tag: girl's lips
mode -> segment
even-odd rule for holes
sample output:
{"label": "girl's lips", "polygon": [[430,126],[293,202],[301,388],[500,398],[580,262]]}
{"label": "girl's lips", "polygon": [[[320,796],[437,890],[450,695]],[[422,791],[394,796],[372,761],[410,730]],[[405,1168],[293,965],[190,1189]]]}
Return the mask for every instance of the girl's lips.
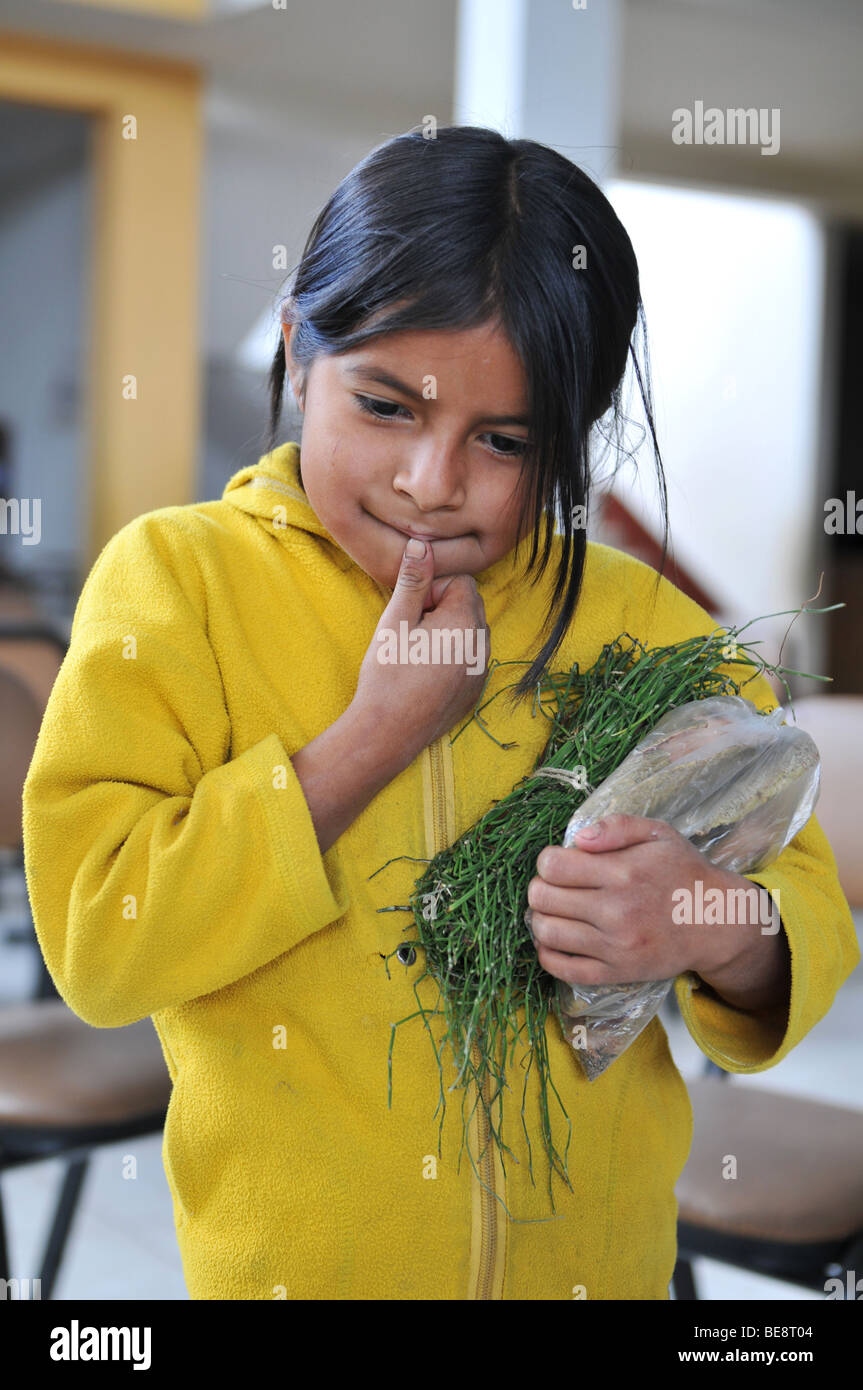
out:
{"label": "girl's lips", "polygon": [[451,539],[455,539],[458,537],[448,537],[437,535],[433,535],[412,530],[402,530],[400,533],[408,537],[430,542]]}
{"label": "girl's lips", "polygon": [[435,533],[427,533],[414,528],[396,526],[394,523],[384,522],[373,514],[369,513],[377,520],[405,538],[414,538],[429,542],[439,542],[465,538],[463,533],[451,536],[446,536]]}
{"label": "girl's lips", "polygon": [[437,534],[427,533],[411,528],[405,528],[392,526],[398,533],[408,538],[414,538],[430,542],[459,539],[461,536],[445,536]]}

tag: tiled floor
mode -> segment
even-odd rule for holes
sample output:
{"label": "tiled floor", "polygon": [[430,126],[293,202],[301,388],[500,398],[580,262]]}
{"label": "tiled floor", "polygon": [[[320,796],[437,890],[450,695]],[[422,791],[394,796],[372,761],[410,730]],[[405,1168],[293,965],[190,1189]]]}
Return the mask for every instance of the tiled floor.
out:
{"label": "tiled floor", "polygon": [[[161,1159],[161,1134],[96,1152],[92,1158],[55,1294],[56,1299],[182,1300],[188,1297],[175,1240],[172,1207]],[[863,1109],[863,1071],[860,1066],[860,1021],[863,1016],[863,966],[859,966],[839,994],[830,1013],[778,1067],[754,1076],[734,1076],[728,1084],[762,1086]],[[13,1276],[32,1279],[36,1274],[46,1226],[62,1171],[60,1163],[52,1161],[8,1172],[1,1179]],[[697,1261],[694,1269],[701,1300],[805,1300],[819,1295],[707,1261]],[[7,945],[0,915],[0,1004],[30,996],[34,984],[32,952],[26,945]],[[705,1060],[678,1015],[663,1014],[675,1061],[686,1079],[699,1073]],[[136,1159],[137,1176],[127,1177],[129,1155]],[[863,927],[862,913],[857,918],[859,933]]]}

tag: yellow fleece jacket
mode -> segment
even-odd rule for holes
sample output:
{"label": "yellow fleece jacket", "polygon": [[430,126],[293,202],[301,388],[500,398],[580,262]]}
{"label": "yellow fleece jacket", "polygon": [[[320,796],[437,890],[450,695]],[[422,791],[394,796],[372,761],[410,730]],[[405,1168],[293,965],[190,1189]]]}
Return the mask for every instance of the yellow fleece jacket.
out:
{"label": "yellow fleece jacket", "polygon": [[[486,1148],[477,1172],[461,1150],[461,1092],[450,1092],[439,1155],[438,1064],[421,1017],[396,1030],[390,1108],[386,1105],[390,1025],[417,1010],[416,982],[424,971],[422,952],[410,965],[382,958],[413,933],[409,915],[376,910],[407,901],[420,865],[402,860],[370,878],[385,861],[399,855],[428,858],[467,828],[530,769],[544,746],[549,726],[525,704],[517,714],[489,712],[490,728],[517,748],[501,749],[473,722],[455,743],[438,738],[368,805],[323,856],[290,757],[344,713],[388,596],[333,540],[307,502],[298,472],[299,448],[289,443],[238,472],[218,500],[165,508],[138,517],[105,545],[84,586],[24,789],[25,872],[41,951],[69,1008],[94,1027],[117,1028],[152,1015],[174,1086],[164,1132],[163,1156],[189,1295],[194,1299],[666,1299],[676,1256],[676,1181],[689,1155],[693,1110],[657,1017],[597,1081],[588,1082],[553,1016],[546,1025],[552,1076],[573,1126],[568,1165],[574,1191],[554,1179],[557,1216],[551,1216],[536,1089],[527,1088],[536,1185],[530,1181],[521,1121],[524,1055],[516,1054],[513,1087],[504,1094],[503,1136],[520,1161]],[[758,1072],[776,1065],[829,1010],[837,990],[861,957],[834,858],[814,817],[770,868],[750,877],[778,890],[792,961],[791,1010],[783,1033],[726,1004],[689,973],[677,979],[677,997],[689,1032],[706,1055],[730,1072]],[[663,644],[714,628],[713,620],[666,580],[653,603],[654,571],[618,551],[591,542],[579,608],[555,664],[590,666],[604,643],[626,631],[651,644]],[[476,577],[500,661],[536,654],[554,567],[535,588],[524,582],[512,552]],[[766,681],[753,682],[745,692],[763,709],[776,703]],[[439,999],[430,975],[417,987],[417,996],[430,1011]],[[553,1109],[554,1141],[561,1151],[567,1138],[564,1119]],[[471,1121],[472,1153],[481,1154],[480,1106]],[[493,673],[487,695],[513,678],[513,668]]]}

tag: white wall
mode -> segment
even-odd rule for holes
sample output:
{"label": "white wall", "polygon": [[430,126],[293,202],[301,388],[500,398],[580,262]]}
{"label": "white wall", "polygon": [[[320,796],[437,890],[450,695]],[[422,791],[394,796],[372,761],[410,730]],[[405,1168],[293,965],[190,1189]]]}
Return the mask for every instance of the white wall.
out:
{"label": "white wall", "polygon": [[[667,476],[672,540],[677,558],[719,599],[734,622],[800,605],[816,592],[823,530],[823,491],[820,487],[819,409],[822,338],[821,322],[825,267],[823,235],[817,221],[805,210],[789,203],[617,181],[605,190],[631,236],[639,262],[651,353],[660,443]],[[615,486],[622,500],[657,533],[659,509],[647,451],[641,450],[639,482],[627,466]],[[819,618],[799,619],[785,654],[817,660],[820,647]],[[781,634],[789,619],[770,623],[769,632]]]}
{"label": "white wall", "polygon": [[[213,81],[206,94],[206,138],[202,197],[201,342],[206,365],[203,436],[199,463],[198,496],[219,497],[230,474],[257,461],[270,410],[265,387],[269,360],[278,340],[278,322],[273,312],[277,295],[299,257],[316,215],[344,176],[368,152],[392,133],[378,125],[372,112],[358,108],[352,125],[340,109],[334,109],[328,120],[311,119],[286,89],[282,105],[275,107],[265,94],[233,90]],[[299,421],[286,388],[280,439],[295,437]],[[287,270],[273,268],[273,247],[285,246]],[[402,130],[417,120],[405,109]]]}

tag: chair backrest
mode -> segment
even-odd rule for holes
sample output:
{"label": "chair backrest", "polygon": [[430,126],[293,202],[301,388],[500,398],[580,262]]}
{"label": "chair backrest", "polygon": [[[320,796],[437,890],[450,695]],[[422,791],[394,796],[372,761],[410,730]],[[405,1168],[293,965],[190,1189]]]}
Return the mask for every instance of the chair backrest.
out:
{"label": "chair backrest", "polygon": [[22,792],[39,731],[43,712],[33,693],[16,674],[0,666],[0,847],[17,851],[22,848]]}
{"label": "chair backrest", "polygon": [[40,707],[44,710],[64,657],[66,644],[62,636],[38,625],[22,626],[18,624],[13,625],[0,620],[0,666],[13,673],[29,688]]}
{"label": "chair backrest", "polygon": [[[861,849],[860,825],[863,820],[863,696],[830,694],[804,697],[793,700],[797,724],[814,739],[821,757],[821,785],[815,815],[829,841],[836,859],[840,884],[852,908],[863,908],[863,853]],[[787,711],[787,723],[794,724],[793,714]]]}

